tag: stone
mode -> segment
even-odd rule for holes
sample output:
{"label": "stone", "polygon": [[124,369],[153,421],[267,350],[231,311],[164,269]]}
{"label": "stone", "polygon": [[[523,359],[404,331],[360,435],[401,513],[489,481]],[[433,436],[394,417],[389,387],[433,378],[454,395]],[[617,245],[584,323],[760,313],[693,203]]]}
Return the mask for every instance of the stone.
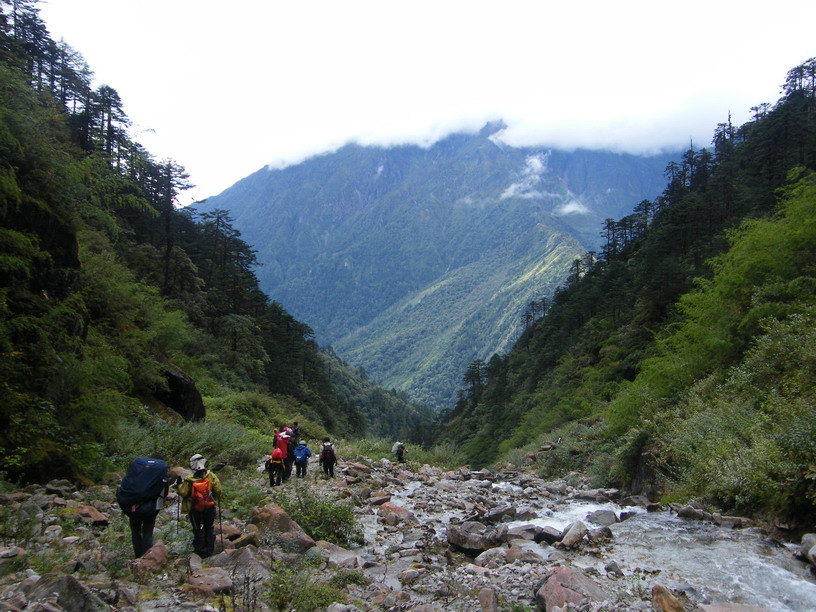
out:
{"label": "stone", "polygon": [[538,543],[544,542],[548,544],[553,544],[561,540],[562,536],[562,532],[550,526],[545,526],[538,532],[534,538],[534,541]]}
{"label": "stone", "polygon": [[478,598],[482,612],[498,612],[498,597],[496,591],[492,588],[482,588],[478,594]]}
{"label": "stone", "polygon": [[538,603],[543,605],[546,610],[552,610],[556,608],[563,608],[569,603],[579,606],[588,602],[601,602],[607,597],[599,585],[582,573],[567,566],[561,566],[549,571],[546,576],[544,584],[537,591],[535,596]]}
{"label": "stone", "polygon": [[410,510],[389,502],[385,502],[378,508],[378,514],[386,525],[394,526],[400,523],[414,523],[416,520],[413,514]]}
{"label": "stone", "polygon": [[807,533],[802,536],[800,547],[800,550],[802,557],[807,557],[808,554],[813,547],[816,546],[816,534],[812,533]]}
{"label": "stone", "polygon": [[505,559],[507,563],[512,563],[516,561],[527,563],[545,563],[545,559],[540,555],[530,550],[516,546],[511,546],[505,553]]}
{"label": "stone", "polygon": [[536,525],[529,524],[527,525],[523,525],[511,528],[508,531],[508,538],[513,538],[515,537],[527,540],[535,541],[536,537],[544,530],[542,528]]}
{"label": "stone", "polygon": [[459,548],[470,551],[482,551],[496,546],[502,543],[506,540],[508,528],[505,524],[495,528],[489,527],[479,522],[473,521],[466,521],[460,525],[450,524],[447,529],[447,537],[448,543]]}
{"label": "stone", "polygon": [[483,567],[487,566],[491,561],[495,561],[499,559],[503,560],[505,551],[508,550],[505,547],[501,546],[488,549],[481,553],[474,559],[474,563],[476,566]]}
{"label": "stone", "polygon": [[771,610],[757,606],[741,604],[709,604],[705,605],[699,605],[699,612],[772,612]]}
{"label": "stone", "polygon": [[146,552],[140,558],[134,559],[131,563],[131,569],[134,575],[139,579],[145,579],[150,575],[163,568],[167,565],[168,559],[168,547],[162,542],[157,542]]}
{"label": "stone", "polygon": [[578,545],[582,541],[588,530],[585,524],[581,521],[576,521],[568,526],[565,531],[564,535],[561,540],[562,545],[567,548],[572,548]]}
{"label": "stone", "polygon": [[589,514],[586,518],[590,522],[603,527],[607,527],[618,522],[618,518],[614,511],[608,510],[598,510]]}
{"label": "stone", "polygon": [[490,510],[483,517],[485,521],[493,523],[501,521],[505,517],[513,518],[516,514],[516,509],[513,505],[506,504]]}
{"label": "stone", "polygon": [[94,507],[89,505],[78,505],[75,510],[77,518],[83,523],[98,526],[107,526],[109,522],[109,517],[98,510]]}
{"label": "stone", "polygon": [[[56,596],[56,603],[64,610],[75,610],[85,612],[108,612],[111,607],[94,594],[74,577],[70,575],[47,574],[43,576],[29,592],[28,597],[29,602],[43,602],[52,601]],[[30,604],[28,609],[35,609]]]}
{"label": "stone", "polygon": [[686,612],[680,601],[676,598],[668,588],[657,583],[652,589],[652,605],[655,612]]}
{"label": "stone", "polygon": [[233,584],[228,572],[224,568],[218,567],[211,567],[194,571],[189,580],[188,584],[196,590],[205,593],[223,593],[232,591]]}
{"label": "stone", "polygon": [[261,508],[255,507],[249,522],[272,533],[275,541],[281,548],[288,551],[301,553],[316,545],[314,540],[306,534],[304,530],[290,517],[282,507],[276,504],[269,504]]}
{"label": "stone", "polygon": [[316,548],[320,549],[323,557],[330,567],[339,567],[353,569],[361,567],[362,561],[356,553],[329,542],[321,540],[316,543]]}

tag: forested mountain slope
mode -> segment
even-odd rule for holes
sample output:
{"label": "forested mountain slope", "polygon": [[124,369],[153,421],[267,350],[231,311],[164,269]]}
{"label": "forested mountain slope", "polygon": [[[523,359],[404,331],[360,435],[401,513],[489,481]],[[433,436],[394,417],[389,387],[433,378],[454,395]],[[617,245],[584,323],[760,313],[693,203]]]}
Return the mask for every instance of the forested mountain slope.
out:
{"label": "forested mountain slope", "polygon": [[[225,422],[219,432],[224,451],[244,461],[255,458],[271,428],[300,417],[308,435],[353,433],[363,436],[378,411],[366,409],[365,398],[343,396],[313,339],[312,331],[261,292],[255,275],[256,257],[224,211],[197,212],[175,208],[176,196],[188,186],[186,172],[172,160],[158,161],[128,135],[129,122],[117,92],[106,86],[91,88],[91,72],[79,54],[64,43],[51,40],[33,2],[18,1],[0,12],[0,369],[0,472],[12,479],[97,476],[128,452],[154,452],[183,438],[181,422],[203,420],[206,407]],[[410,431],[429,411],[394,397],[388,407],[403,414],[401,424]],[[216,441],[198,441],[199,447],[214,450]],[[406,431],[379,428],[381,432],[399,436]],[[233,427],[240,420],[246,429]]]}
{"label": "forested mountain slope", "polygon": [[269,295],[312,324],[319,342],[331,344],[343,358],[365,369],[372,378],[439,407],[451,402],[460,370],[473,359],[507,349],[520,332],[523,311],[530,302],[550,295],[565,279],[571,259],[598,245],[601,221],[630,211],[632,203],[659,193],[668,156],[642,157],[604,152],[514,148],[500,143],[501,124],[488,124],[479,134],[454,134],[429,147],[403,146],[386,148],[352,145],[283,169],[264,168],[199,205],[202,210],[227,209],[250,244],[258,251],[260,285]]}
{"label": "forested mountain slope", "polygon": [[[720,507],[787,516],[803,524],[813,516],[816,499],[814,428],[816,422],[814,350],[816,279],[816,58],[791,70],[783,86],[784,96],[774,105],[756,106],[754,120],[738,128],[727,122],[716,127],[713,150],[690,150],[667,170],[668,184],[660,197],[639,203],[634,214],[605,225],[606,239],[600,258],[589,266],[577,261],[567,285],[556,295],[548,311],[532,325],[507,356],[471,364],[464,376],[466,386],[456,407],[446,415],[443,438],[464,444],[474,464],[485,464],[518,447],[533,452],[547,472],[588,467],[600,479],[656,494],[697,498]],[[560,441],[551,450],[538,452],[541,443]]]}

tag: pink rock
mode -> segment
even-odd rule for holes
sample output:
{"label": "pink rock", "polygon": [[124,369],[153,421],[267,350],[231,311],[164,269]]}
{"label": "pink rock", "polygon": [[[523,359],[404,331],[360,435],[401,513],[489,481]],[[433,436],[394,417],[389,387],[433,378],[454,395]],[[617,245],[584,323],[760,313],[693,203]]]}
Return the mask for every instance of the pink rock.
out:
{"label": "pink rock", "polygon": [[131,568],[135,576],[141,580],[167,565],[168,557],[168,550],[166,545],[162,542],[157,542],[141,557],[132,561]]}
{"label": "pink rock", "polygon": [[385,502],[379,507],[378,512],[384,523],[388,525],[394,526],[402,522],[415,522],[415,518],[412,512],[405,508],[396,505],[391,502]]}
{"label": "pink rock", "polygon": [[261,508],[254,508],[250,523],[273,533],[276,539],[283,549],[297,552],[304,552],[315,545],[314,541],[285,511],[282,507],[276,504],[270,504]]}
{"label": "pink rock", "polygon": [[219,567],[212,567],[195,571],[192,575],[188,584],[198,590],[210,593],[222,593],[231,591],[233,584],[228,572],[224,569]]}
{"label": "pink rock", "polygon": [[86,505],[79,505],[76,509],[77,516],[81,522],[99,526],[106,526],[109,522],[109,517],[92,506]]}

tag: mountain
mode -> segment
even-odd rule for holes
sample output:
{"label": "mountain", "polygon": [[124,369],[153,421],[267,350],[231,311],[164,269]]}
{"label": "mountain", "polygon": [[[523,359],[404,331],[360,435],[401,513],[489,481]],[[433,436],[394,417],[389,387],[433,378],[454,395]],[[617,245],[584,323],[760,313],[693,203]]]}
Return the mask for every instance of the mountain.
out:
{"label": "mountain", "polygon": [[508,348],[520,332],[523,311],[530,302],[548,296],[565,280],[572,260],[597,247],[603,219],[627,214],[638,201],[659,193],[668,156],[646,157],[582,150],[569,152],[538,148],[513,148],[500,142],[502,124],[490,124],[477,134],[453,134],[427,148],[409,145],[386,148],[351,145],[282,169],[263,168],[197,206],[201,212],[227,209],[244,238],[258,251],[260,288],[315,330],[316,338],[387,387],[395,387],[439,408],[452,402],[465,364]]}
{"label": "mountain", "polygon": [[474,363],[466,370],[469,386],[453,410],[444,415],[440,439],[463,450],[474,467],[506,458],[532,464],[545,476],[585,470],[599,485],[614,486],[667,501],[692,499],[708,508],[766,518],[808,530],[816,518],[816,198],[816,57],[789,71],[780,101],[758,106],[755,118],[740,127],[725,121],[715,128],[713,150],[689,150],[668,167],[666,187],[654,201],[640,203],[635,213],[605,225],[607,234],[601,257],[579,272],[555,295],[546,314],[533,322],[508,354],[484,363]]}

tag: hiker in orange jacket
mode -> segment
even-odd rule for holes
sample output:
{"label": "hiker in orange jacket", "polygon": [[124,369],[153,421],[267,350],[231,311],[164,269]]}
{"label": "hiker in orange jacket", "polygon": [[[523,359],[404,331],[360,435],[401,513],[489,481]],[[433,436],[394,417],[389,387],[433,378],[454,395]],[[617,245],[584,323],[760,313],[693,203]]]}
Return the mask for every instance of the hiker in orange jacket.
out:
{"label": "hiker in orange jacket", "polygon": [[272,453],[267,463],[267,468],[269,472],[269,477],[270,487],[280,486],[282,483],[284,468],[283,460],[281,451],[279,448],[275,448]]}
{"label": "hiker in orange jacket", "polygon": [[222,490],[220,480],[214,472],[208,469],[206,460],[201,454],[195,454],[190,459],[190,469],[194,471],[192,475],[186,478],[178,485],[178,492],[182,500],[181,512],[187,512],[193,528],[193,549],[202,559],[213,555],[215,542],[214,525],[216,514],[216,504],[221,500]]}

